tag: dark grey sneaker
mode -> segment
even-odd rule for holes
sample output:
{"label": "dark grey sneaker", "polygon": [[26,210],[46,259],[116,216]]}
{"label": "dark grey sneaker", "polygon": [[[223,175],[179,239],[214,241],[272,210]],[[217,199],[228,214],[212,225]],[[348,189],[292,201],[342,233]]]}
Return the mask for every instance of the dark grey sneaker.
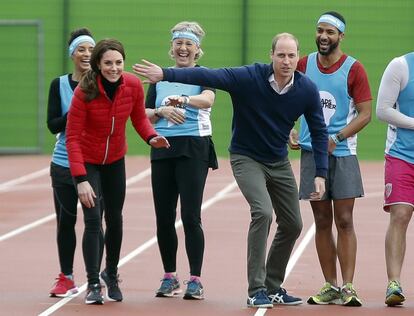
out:
{"label": "dark grey sneaker", "polygon": [[105,286],[105,290],[106,296],[109,301],[115,301],[119,302],[123,300],[123,296],[121,291],[119,287],[119,283],[122,282],[119,279],[119,275],[115,274],[108,274],[105,270],[100,273],[100,277],[103,282]]}
{"label": "dark grey sneaker", "polygon": [[204,299],[204,292],[203,287],[200,281],[198,280],[189,280],[191,281],[186,281],[183,283],[187,284],[187,288],[183,298],[186,299],[196,299],[200,300]]}
{"label": "dark grey sneaker", "polygon": [[95,304],[100,305],[104,304],[104,298],[102,294],[101,287],[102,286],[98,283],[94,284],[89,284],[87,290],[85,299],[85,303],[88,304]]}

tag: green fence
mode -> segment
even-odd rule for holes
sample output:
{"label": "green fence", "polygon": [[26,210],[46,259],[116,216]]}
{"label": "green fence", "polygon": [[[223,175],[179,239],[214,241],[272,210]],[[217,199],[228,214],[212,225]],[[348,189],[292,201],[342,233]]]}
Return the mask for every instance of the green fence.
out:
{"label": "green fence", "polygon": [[[271,38],[278,32],[291,32],[299,38],[302,56],[315,50],[314,38],[316,21],[321,13],[332,10],[339,11],[345,16],[347,23],[346,37],[342,45],[343,50],[363,63],[369,76],[373,97],[373,113],[375,109],[376,95],[382,72],[392,58],[413,50],[414,30],[414,0],[349,0],[345,1],[323,0],[297,0],[292,2],[273,0],[119,0],[115,1],[103,0],[15,0],[0,2],[0,19],[33,19],[43,21],[45,36],[45,53],[44,92],[47,96],[50,81],[64,72],[70,71],[71,62],[66,57],[66,42],[70,29],[85,26],[92,30],[96,38],[115,37],[124,43],[127,54],[126,67],[129,71],[132,64],[144,58],[165,66],[173,64],[168,55],[171,27],[181,20],[198,21],[204,28],[207,34],[202,44],[205,54],[200,61],[202,65],[210,67],[235,66],[256,61],[269,62]],[[30,147],[32,143],[27,143],[33,135],[23,128],[28,117],[37,115],[32,110],[36,105],[24,97],[37,89],[36,68],[20,50],[32,53],[36,40],[35,32],[4,31],[0,30],[4,46],[15,43],[11,53],[22,56],[22,63],[13,65],[0,77],[2,110],[0,121],[0,147],[16,144]],[[227,156],[227,148],[231,134],[231,119],[232,111],[228,94],[219,91],[212,112],[214,140],[220,156]],[[377,121],[374,114],[372,123],[359,134],[359,159],[382,159],[386,126]],[[128,132],[129,154],[148,154],[148,149],[129,126]],[[50,154],[55,139],[48,131],[44,119],[40,129],[47,139],[41,150]],[[13,133],[5,130],[5,126],[14,129]],[[8,99],[6,95],[16,96]]]}

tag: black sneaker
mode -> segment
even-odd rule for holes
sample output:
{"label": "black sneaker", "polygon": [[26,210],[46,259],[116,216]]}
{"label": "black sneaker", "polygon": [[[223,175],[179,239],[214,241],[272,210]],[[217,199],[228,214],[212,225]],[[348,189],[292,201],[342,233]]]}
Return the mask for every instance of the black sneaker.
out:
{"label": "black sneaker", "polygon": [[85,299],[85,303],[88,304],[95,304],[100,305],[104,304],[104,298],[101,291],[101,285],[98,283],[94,284],[89,284],[87,290]]}
{"label": "black sneaker", "polygon": [[113,274],[115,275],[109,274],[105,270],[100,273],[100,277],[104,283],[106,296],[109,301],[117,301],[119,302],[123,300],[123,296],[118,284],[118,283],[122,282],[119,279],[119,275]]}

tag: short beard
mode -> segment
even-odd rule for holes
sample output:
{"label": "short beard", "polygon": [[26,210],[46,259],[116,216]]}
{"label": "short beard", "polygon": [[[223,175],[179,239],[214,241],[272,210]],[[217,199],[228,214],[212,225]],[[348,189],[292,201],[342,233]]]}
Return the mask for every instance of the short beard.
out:
{"label": "short beard", "polygon": [[318,40],[316,40],[316,43],[318,50],[319,53],[324,56],[330,55],[332,52],[333,51],[337,48],[339,44],[339,40],[335,42],[330,45],[329,44],[328,50],[324,51],[321,51]]}

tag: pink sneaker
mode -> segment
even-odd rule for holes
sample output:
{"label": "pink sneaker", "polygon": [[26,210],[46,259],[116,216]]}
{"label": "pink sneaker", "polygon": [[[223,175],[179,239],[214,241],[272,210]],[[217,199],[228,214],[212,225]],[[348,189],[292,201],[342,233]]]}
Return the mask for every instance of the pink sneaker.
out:
{"label": "pink sneaker", "polygon": [[56,282],[50,291],[49,294],[50,297],[65,297],[78,293],[78,289],[75,284],[73,280],[69,279],[62,273],[60,273],[58,277]]}

